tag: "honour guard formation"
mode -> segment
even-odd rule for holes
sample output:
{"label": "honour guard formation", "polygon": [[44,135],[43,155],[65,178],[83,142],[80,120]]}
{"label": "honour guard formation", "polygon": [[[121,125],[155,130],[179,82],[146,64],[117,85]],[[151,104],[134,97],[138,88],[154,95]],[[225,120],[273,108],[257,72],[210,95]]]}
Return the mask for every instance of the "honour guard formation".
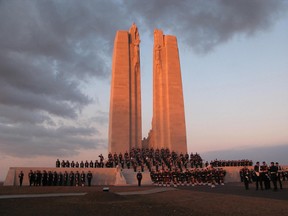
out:
{"label": "honour guard formation", "polygon": [[[182,186],[186,186],[207,185],[213,188],[217,185],[224,185],[225,181],[226,172],[224,167],[238,166],[243,167],[239,173],[241,182],[243,182],[246,190],[248,190],[250,184],[254,182],[256,189],[267,190],[272,186],[275,191],[283,188],[282,181],[288,180],[288,171],[282,169],[278,162],[271,162],[269,167],[264,160],[261,165],[258,161],[252,169],[253,162],[250,160],[216,160],[204,163],[202,157],[197,153],[193,154],[183,153],[178,154],[168,149],[163,149],[132,148],[130,152],[109,154],[106,160],[101,153],[98,160],[86,160],[82,161],[56,160],[56,168],[111,168],[118,167],[122,169],[132,169],[136,173],[136,177],[138,182],[138,186],[141,186],[142,174],[145,170],[149,171],[153,185],[160,186],[171,186],[175,187]],[[34,171],[30,170],[28,177],[30,186],[91,186],[93,175],[91,171],[87,172],[69,169],[69,172],[65,171],[63,172],[40,170]],[[19,175],[19,184],[22,186],[24,175],[22,171]]]}

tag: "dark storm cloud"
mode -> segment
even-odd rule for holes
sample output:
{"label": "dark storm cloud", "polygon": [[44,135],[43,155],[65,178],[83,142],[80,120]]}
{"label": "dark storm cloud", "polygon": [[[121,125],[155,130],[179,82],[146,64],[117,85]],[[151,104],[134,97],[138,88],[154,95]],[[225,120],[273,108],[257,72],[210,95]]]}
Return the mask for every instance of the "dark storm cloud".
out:
{"label": "dark storm cloud", "polygon": [[[84,107],[95,102],[98,98],[90,98],[82,87],[91,79],[101,79],[107,81],[110,75],[112,49],[115,32],[120,29],[127,29],[134,21],[139,27],[140,33],[148,32],[152,34],[154,28],[162,28],[165,34],[169,33],[177,36],[180,42],[184,42],[191,51],[196,51],[206,52],[238,35],[251,35],[271,27],[288,5],[284,1],[276,0],[272,1],[266,0],[183,0],[179,1],[169,0],[142,1],[128,0],[111,1],[95,0],[51,0],[47,1],[25,0],[1,0],[0,5],[0,150],[8,154],[17,155],[31,155],[35,153],[42,155],[74,154],[81,148],[96,148],[105,145],[106,141],[101,139],[94,139],[95,135],[100,136],[98,130],[90,126],[92,120],[102,126],[108,124],[108,112],[95,111],[95,117],[87,120],[87,126],[83,126],[77,121]],[[69,127],[59,123],[58,119],[74,121],[74,127]]]}
{"label": "dark storm cloud", "polygon": [[178,1],[170,0],[142,1],[126,0],[125,3],[135,17],[139,17],[139,21],[147,26],[147,28],[152,29],[156,27],[164,30],[164,34],[168,32],[177,36],[195,51],[206,52],[238,35],[242,35],[249,36],[255,34],[256,32],[265,30],[273,25],[277,19],[287,10],[287,1],[283,0],[203,0],[184,0]]}

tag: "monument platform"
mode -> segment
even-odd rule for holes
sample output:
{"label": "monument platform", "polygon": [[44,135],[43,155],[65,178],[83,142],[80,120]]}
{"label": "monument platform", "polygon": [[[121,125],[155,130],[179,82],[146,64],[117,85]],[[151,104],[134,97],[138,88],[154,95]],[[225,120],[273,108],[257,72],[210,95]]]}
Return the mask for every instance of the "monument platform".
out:
{"label": "monument platform", "polygon": [[[41,171],[46,170],[47,172],[52,171],[52,172],[56,171],[58,173],[67,171],[69,174],[72,170],[75,173],[77,170],[80,174],[83,170],[86,175],[90,170],[93,175],[92,182],[91,180],[91,185],[111,185],[118,186],[137,185],[136,172],[132,169],[124,169],[122,170],[118,168],[62,168],[40,167],[11,167],[8,172],[5,180],[3,186],[19,186],[19,180],[18,176],[21,171],[24,173],[23,186],[29,186],[29,174],[30,170],[35,171],[39,170]],[[226,170],[225,183],[240,182],[240,178],[239,171],[244,167],[238,166],[240,167],[221,167]],[[152,182],[150,178],[150,174],[147,170],[142,173],[143,176],[142,181],[142,185],[152,185]],[[282,166],[283,170],[288,170],[288,166]],[[253,169],[253,165],[247,168],[249,169]],[[87,179],[86,182],[87,185]]]}
{"label": "monument platform", "polygon": [[[47,172],[51,171],[52,172],[56,171],[58,173],[62,172],[62,175],[66,170],[69,174],[72,170],[75,174],[77,170],[80,174],[83,170],[86,175],[90,170],[93,175],[92,182],[91,180],[91,185],[127,185],[126,181],[122,174],[120,170],[116,168],[65,168],[37,167],[11,167],[8,171],[6,178],[3,185],[6,186],[18,186],[19,184],[19,179],[18,177],[20,172],[22,171],[24,175],[23,182],[22,186],[28,186],[29,184],[29,174],[30,170],[35,171],[39,171],[43,172],[44,169]],[[87,185],[87,181],[86,179],[86,183]]]}

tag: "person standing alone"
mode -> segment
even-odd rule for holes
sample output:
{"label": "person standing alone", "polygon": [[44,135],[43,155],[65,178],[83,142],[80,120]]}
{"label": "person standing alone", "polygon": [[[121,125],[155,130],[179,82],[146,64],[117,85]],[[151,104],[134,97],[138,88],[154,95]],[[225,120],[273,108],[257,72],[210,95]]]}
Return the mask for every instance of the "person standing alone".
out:
{"label": "person standing alone", "polygon": [[137,176],[136,175],[138,182],[138,186],[141,186],[142,174],[140,171],[138,171]]}
{"label": "person standing alone", "polygon": [[22,171],[21,171],[18,177],[19,177],[19,181],[21,187],[22,186],[23,180],[24,175]]}

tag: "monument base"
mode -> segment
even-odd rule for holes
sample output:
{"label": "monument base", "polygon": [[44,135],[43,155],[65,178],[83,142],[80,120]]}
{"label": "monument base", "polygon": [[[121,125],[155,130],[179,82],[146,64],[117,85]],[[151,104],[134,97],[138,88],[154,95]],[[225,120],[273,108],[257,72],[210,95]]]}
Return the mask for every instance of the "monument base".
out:
{"label": "monument base", "polygon": [[[30,170],[35,171],[39,171],[43,172],[43,170],[54,172],[55,171],[58,173],[62,172],[62,174],[67,170],[68,174],[72,171],[75,173],[77,170],[80,174],[83,170],[86,175],[90,170],[93,175],[92,182],[91,180],[91,185],[96,185],[107,186],[111,185],[118,186],[133,185],[137,185],[136,173],[131,169],[126,169],[122,170],[119,168],[66,168],[32,167],[11,167],[8,172],[5,180],[3,186],[19,186],[19,180],[18,176],[21,171],[24,173],[23,186],[29,186],[29,174]],[[226,170],[225,183],[236,182],[240,182],[240,178],[239,171],[244,167],[221,167]],[[150,178],[150,174],[148,170],[145,170],[142,174],[143,176],[142,185],[152,185],[152,182]],[[284,170],[288,169],[288,166],[281,166]],[[247,169],[253,169],[253,166],[251,166]],[[86,186],[88,184],[86,178]]]}
{"label": "monument base", "polygon": [[[74,174],[75,174],[77,170],[80,174],[83,170],[86,175],[90,170],[93,176],[91,183],[91,185],[125,185],[127,184],[125,178],[121,175],[119,174],[120,170],[115,168],[62,168],[40,167],[11,167],[8,171],[6,178],[3,185],[6,186],[18,186],[20,185],[18,175],[19,177],[20,172],[22,171],[24,175],[22,185],[25,186],[29,186],[29,174],[30,170],[35,171],[39,171],[43,172],[44,169],[47,172],[51,171],[52,172],[56,171],[58,175],[61,172],[63,175],[66,170],[69,174],[72,170]],[[87,178],[86,179],[86,185],[88,185]]]}

